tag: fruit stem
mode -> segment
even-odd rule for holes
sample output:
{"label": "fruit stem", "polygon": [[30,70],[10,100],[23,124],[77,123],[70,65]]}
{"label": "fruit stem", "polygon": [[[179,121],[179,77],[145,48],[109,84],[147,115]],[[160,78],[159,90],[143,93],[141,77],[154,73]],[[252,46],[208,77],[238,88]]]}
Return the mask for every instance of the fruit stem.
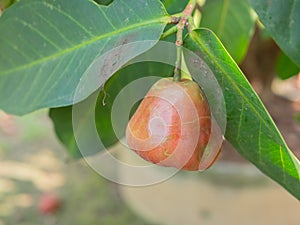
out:
{"label": "fruit stem", "polygon": [[176,41],[177,51],[177,55],[174,73],[174,77],[173,80],[178,82],[179,81],[181,80],[181,70],[182,56],[183,32],[183,31],[185,27],[188,23],[188,19],[192,14],[196,6],[197,2],[197,0],[190,0],[187,5],[182,14],[182,16],[180,20],[177,25],[177,32]]}
{"label": "fruit stem", "polygon": [[181,81],[181,71],[182,55],[182,46],[177,46],[177,55],[175,67],[173,79],[173,81],[177,82]]}

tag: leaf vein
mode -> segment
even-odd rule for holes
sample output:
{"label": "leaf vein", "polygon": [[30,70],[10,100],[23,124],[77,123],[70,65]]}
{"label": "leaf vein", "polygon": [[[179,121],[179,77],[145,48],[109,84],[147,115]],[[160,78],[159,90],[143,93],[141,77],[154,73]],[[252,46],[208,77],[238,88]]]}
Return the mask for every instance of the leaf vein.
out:
{"label": "leaf vein", "polygon": [[52,10],[54,9],[59,13],[63,15],[79,27],[86,33],[90,35],[90,36],[94,36],[90,31],[85,28],[82,24],[78,23],[78,21],[69,14],[66,12],[62,10],[58,7],[55,5],[41,1],[43,2],[38,2],[35,4],[41,4],[46,6],[44,7],[51,8]]}
{"label": "leaf vein", "polygon": [[286,176],[284,170],[285,172],[285,165],[282,152],[282,147],[283,146],[279,145],[280,159],[283,170],[282,169],[283,179],[283,183],[287,184],[286,183]]}
{"label": "leaf vein", "polygon": [[103,10],[102,7],[99,7],[100,12],[101,12],[105,19],[111,27],[115,30],[117,29],[112,23],[109,19],[106,14]]}
{"label": "leaf vein", "polygon": [[243,120],[244,110],[244,102],[242,102],[241,113],[240,112],[239,122],[237,134],[236,138],[237,142],[239,142],[240,134]]}
{"label": "leaf vein", "polygon": [[140,19],[141,22],[143,20],[136,12],[131,9],[133,8],[127,7],[129,6],[122,1],[120,1],[122,5],[123,4],[128,10],[129,8],[129,10],[133,15],[137,15],[135,16]]}
{"label": "leaf vein", "polygon": [[49,25],[49,27],[50,27],[56,31],[56,34],[60,35],[64,41],[66,41],[67,44],[68,42],[71,46],[72,44],[68,38],[64,35],[63,34],[60,30],[59,31],[55,25],[48,20],[45,19],[43,15],[40,14],[36,11],[33,12],[38,16],[38,17]]}
{"label": "leaf vein", "polygon": [[51,44],[54,47],[58,50],[60,50],[62,49],[53,42],[46,36],[37,29],[30,24],[25,21],[20,19],[16,17],[14,18],[13,19],[17,21],[21,24],[22,24],[26,27],[28,27],[31,31],[35,33],[39,36],[44,40]]}

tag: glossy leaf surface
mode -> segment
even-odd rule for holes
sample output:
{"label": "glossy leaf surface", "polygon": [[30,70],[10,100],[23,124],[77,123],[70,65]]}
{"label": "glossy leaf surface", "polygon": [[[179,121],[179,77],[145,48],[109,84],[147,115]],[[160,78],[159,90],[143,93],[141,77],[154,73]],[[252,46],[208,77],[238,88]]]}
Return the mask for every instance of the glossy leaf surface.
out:
{"label": "glossy leaf surface", "polygon": [[[40,108],[56,107],[70,105],[83,99],[93,92],[117,70],[122,64],[152,47],[158,40],[167,22],[168,18],[162,4],[157,0],[134,1],[116,0],[107,7],[98,5],[92,1],[82,0],[66,0],[62,1],[50,0],[33,0],[29,1],[19,1],[4,12],[0,18],[0,108],[9,113],[18,114],[24,114]],[[91,88],[80,98],[74,99],[74,94],[80,80],[90,66],[94,63],[96,58],[117,47],[121,48],[107,55],[103,66],[97,70],[100,74],[95,74],[95,87]],[[140,42],[139,46],[130,47],[126,44]]]}

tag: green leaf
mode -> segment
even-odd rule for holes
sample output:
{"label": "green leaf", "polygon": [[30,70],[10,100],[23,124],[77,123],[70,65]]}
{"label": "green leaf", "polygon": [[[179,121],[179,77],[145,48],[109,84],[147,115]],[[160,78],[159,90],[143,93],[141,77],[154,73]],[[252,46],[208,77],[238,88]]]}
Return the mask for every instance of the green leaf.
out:
{"label": "green leaf", "polygon": [[[99,137],[103,144],[102,149],[95,148],[95,146],[89,146],[89,148],[84,148],[84,153],[79,151],[79,148],[76,142],[72,121],[72,106],[51,109],[49,115],[53,122],[57,136],[60,140],[67,148],[71,158],[80,158],[82,155],[87,156],[92,155],[114,144],[119,140],[115,133],[112,122],[112,116],[111,118],[113,104],[117,96],[122,89],[133,81],[143,77],[152,76],[166,77],[172,75],[173,67],[169,65],[157,62],[138,62],[125,67],[112,76],[105,84],[104,88],[100,92],[98,96],[94,96],[98,94],[97,93],[82,102],[76,104],[76,107],[84,109],[80,117],[82,121],[79,130],[81,139],[89,139],[85,135],[89,136],[89,132],[83,132],[90,128],[88,128],[88,118],[94,116]],[[118,106],[120,112],[125,113],[125,106],[129,103],[127,101],[122,105]],[[137,90],[135,90],[124,97],[131,100],[135,94],[136,95]],[[96,107],[92,104],[88,104],[96,97],[97,99]],[[150,87],[152,84],[150,81],[147,85]],[[135,105],[136,108],[139,105]],[[119,123],[118,126],[122,126]]]}
{"label": "green leaf", "polygon": [[[215,75],[218,82],[222,89],[225,100],[227,115],[227,123],[225,137],[236,149],[239,153],[255,165],[259,169],[268,176],[276,181],[284,187],[297,198],[300,199],[300,163],[287,146],[267,111],[261,101],[248,82],[239,68],[230,56],[217,38],[210,30],[204,29],[199,29],[192,32],[185,40],[185,47],[195,52],[204,60]],[[187,59],[188,68],[193,68],[192,64],[192,60]],[[198,72],[193,70],[192,74]]]}
{"label": "green leaf", "polygon": [[188,0],[179,0],[181,1],[175,0],[161,0],[161,1],[164,5],[169,14],[173,14],[178,13],[184,10],[184,9],[188,2]]}
{"label": "green leaf", "polygon": [[[98,5],[92,1],[84,0],[65,0],[61,1],[51,0],[35,0],[25,1],[18,2],[5,11],[0,18],[0,106],[5,111],[15,114],[24,114],[40,108],[64,106],[78,102],[94,91],[120,67],[132,58],[151,48],[158,40],[169,18],[162,4],[157,0],[146,0],[142,1],[128,0],[116,0],[107,7]],[[103,56],[105,52],[104,65],[93,75],[99,79],[95,81],[94,89],[88,90],[85,97],[74,99],[74,94],[81,78],[97,60],[99,56]],[[130,43],[138,43],[131,46]],[[115,48],[117,49],[106,53]]]}
{"label": "green leaf", "polygon": [[281,52],[277,60],[276,65],[276,72],[278,76],[282,79],[287,79],[293,76],[298,74],[300,71],[299,67],[292,62],[289,57],[282,52]]}
{"label": "green leaf", "polygon": [[300,13],[300,0],[250,0],[251,4],[257,13],[261,21],[278,45],[284,51],[286,55],[290,57],[295,64],[300,68]]}
{"label": "green leaf", "polygon": [[247,0],[215,0],[211,1],[206,1],[206,2],[202,9],[202,14],[201,27],[205,27],[210,29],[215,32],[236,62],[240,63],[243,59],[248,49],[248,46],[254,30],[255,17],[249,4]]}

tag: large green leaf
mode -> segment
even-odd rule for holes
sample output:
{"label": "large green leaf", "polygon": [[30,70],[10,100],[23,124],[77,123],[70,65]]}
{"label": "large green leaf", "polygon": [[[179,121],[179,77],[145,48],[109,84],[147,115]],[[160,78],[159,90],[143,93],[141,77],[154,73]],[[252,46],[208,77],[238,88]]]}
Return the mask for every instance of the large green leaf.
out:
{"label": "large green leaf", "polygon": [[250,2],[257,13],[259,18],[276,42],[285,53],[287,55],[300,67],[300,12],[300,0],[250,0]]}
{"label": "large green leaf", "polygon": [[[104,88],[99,93],[95,93],[98,102],[94,105],[87,102],[92,101],[95,96],[91,96],[82,102],[76,104],[75,106],[83,109],[80,117],[82,120],[79,129],[81,139],[90,138],[83,135],[90,134],[87,130],[89,125],[85,122],[89,120],[89,117],[93,116],[99,136],[103,144],[102,149],[100,149],[95,146],[91,146],[82,150],[85,152],[80,152],[74,133],[74,127],[72,123],[72,106],[56,108],[51,108],[49,115],[53,122],[56,133],[61,142],[66,146],[70,156],[73,158],[77,158],[94,154],[106,147],[111,146],[119,140],[114,131],[111,117],[113,104],[120,91],[128,84],[139,78],[150,76],[162,77],[171,76],[173,71],[173,67],[169,65],[157,62],[138,62],[125,67],[112,76],[105,84]],[[120,105],[118,110],[123,114],[126,113],[125,106],[128,104],[129,100]],[[138,91],[144,91],[140,89],[141,90],[133,90],[132,95],[133,96],[127,95],[123,97],[131,100]],[[152,84],[150,81],[147,85],[150,87]],[[146,93],[142,93],[143,97]],[[122,126],[119,123],[118,126]]]}
{"label": "large green leaf", "polygon": [[[238,67],[217,38],[210,30],[204,29],[193,30],[185,40],[185,47],[197,53],[207,64],[214,73],[222,89],[225,99],[227,114],[227,124],[225,136],[228,141],[234,146],[239,153],[254,164],[258,168],[267,175],[279,183],[297,198],[300,199],[300,163],[287,146],[264,106]],[[193,60],[187,59],[188,68],[191,69],[195,68]],[[192,74],[202,72],[201,71],[191,71]]]}
{"label": "large green leaf", "polygon": [[244,57],[247,51],[249,43],[253,33],[254,27],[255,18],[251,8],[247,0],[207,0],[202,10],[202,14],[201,27],[206,27],[210,29],[215,32],[231,55],[236,61],[236,62],[240,63]]}
{"label": "large green leaf", "polygon": [[[107,7],[98,5],[92,1],[84,0],[65,0],[61,1],[51,0],[34,0],[28,1],[24,0],[18,2],[5,11],[0,18],[0,107],[9,113],[24,114],[43,107],[55,107],[73,104],[75,90],[80,80],[87,70],[95,61],[97,57],[114,48],[119,47],[116,51],[106,55],[105,62],[97,71],[94,89],[89,90],[83,98],[90,94],[112,75],[115,70],[127,61],[152,47],[158,40],[169,18],[162,4],[157,0],[146,0],[142,1],[128,0],[116,0]],[[133,42],[140,44],[134,46],[128,45]],[[79,97],[74,101],[81,101]]]}

